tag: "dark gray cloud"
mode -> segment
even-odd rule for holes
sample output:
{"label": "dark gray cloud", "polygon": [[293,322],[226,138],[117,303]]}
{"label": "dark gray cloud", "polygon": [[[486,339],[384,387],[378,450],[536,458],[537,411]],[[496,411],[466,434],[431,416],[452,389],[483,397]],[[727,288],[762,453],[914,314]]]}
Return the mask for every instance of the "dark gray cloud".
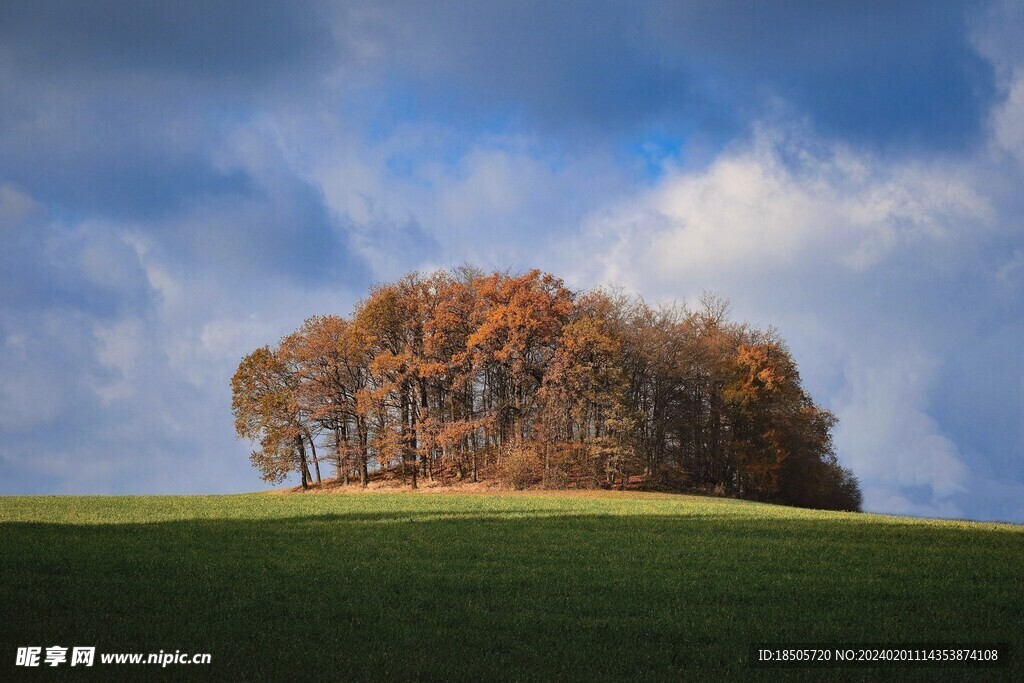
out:
{"label": "dark gray cloud", "polygon": [[405,86],[419,84],[421,105],[446,115],[518,117],[533,125],[558,132],[698,128],[721,137],[735,133],[752,116],[760,116],[766,100],[781,96],[828,133],[888,147],[961,149],[977,139],[986,109],[995,96],[992,71],[969,42],[971,20],[981,9],[966,3],[819,3],[804,0],[772,3],[694,1],[626,3],[561,2],[557,3],[377,3],[360,18],[378,53],[378,66]]}
{"label": "dark gray cloud", "polygon": [[378,31],[390,57],[388,72],[410,84],[418,84],[424,104],[439,111],[447,100],[453,108],[466,107],[474,116],[521,117],[527,123],[564,132],[580,129],[603,132],[631,127],[664,117],[677,122],[693,118],[708,124],[726,113],[703,88],[705,84],[684,64],[667,62],[651,38],[643,6],[629,3],[590,3],[586,2],[469,4],[468,3],[385,3],[377,11]]}
{"label": "dark gray cloud", "polygon": [[10,2],[0,6],[0,177],[26,188],[33,195],[68,212],[117,218],[146,218],[179,210],[193,198],[245,192],[248,180],[243,174],[217,168],[210,156],[227,129],[261,111],[268,101],[300,96],[339,60],[339,45],[332,37],[332,20],[320,2],[101,2]]}
{"label": "dark gray cloud", "polygon": [[183,0],[170,3],[157,0],[13,0],[0,6],[0,43],[18,69],[37,74],[83,75],[88,80],[95,71],[117,74],[140,72],[166,76],[179,75],[230,87],[261,83],[290,67],[303,66],[319,58],[331,42],[330,25],[322,2],[291,2],[284,0],[228,0],[217,2]]}
{"label": "dark gray cloud", "polygon": [[715,69],[737,89],[781,96],[806,115],[827,135],[844,137],[863,143],[916,148],[961,149],[978,140],[986,112],[996,95],[991,67],[979,56],[970,41],[970,28],[981,7],[967,2],[934,3],[923,0],[895,3],[873,3],[848,0],[824,3],[808,0],[756,3],[730,1],[666,3],[653,10],[651,24],[663,50],[686,63],[702,63]]}

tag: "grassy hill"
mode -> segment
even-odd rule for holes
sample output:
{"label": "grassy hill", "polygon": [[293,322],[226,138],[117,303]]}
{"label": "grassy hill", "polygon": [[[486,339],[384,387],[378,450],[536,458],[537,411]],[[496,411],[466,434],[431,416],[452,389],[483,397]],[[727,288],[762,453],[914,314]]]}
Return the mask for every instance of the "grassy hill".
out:
{"label": "grassy hill", "polygon": [[[1013,649],[1007,666],[997,669],[956,669],[956,677],[1021,679],[1024,612],[1024,527],[820,512],[730,500],[649,494],[519,494],[501,495],[371,493],[344,495],[275,495],[132,497],[0,497],[0,677],[43,679],[46,672],[13,667],[17,646],[95,645],[98,652],[210,652],[211,666],[100,666],[74,672],[74,678],[226,678],[274,680],[331,679],[604,679],[739,678],[837,674],[805,670],[765,671],[747,668],[748,647],[754,642],[1005,642]],[[936,669],[900,669],[887,674],[935,680]],[[846,669],[842,676],[870,675],[872,671]]]}

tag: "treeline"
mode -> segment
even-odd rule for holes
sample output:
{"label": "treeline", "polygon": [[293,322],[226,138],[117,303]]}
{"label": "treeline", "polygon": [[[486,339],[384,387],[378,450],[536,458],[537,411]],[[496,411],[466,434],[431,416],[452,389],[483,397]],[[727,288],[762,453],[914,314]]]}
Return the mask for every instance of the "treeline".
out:
{"label": "treeline", "polygon": [[837,463],[830,436],[836,417],[814,403],[802,387],[795,362],[777,333],[728,320],[725,303],[705,296],[699,309],[648,306],[642,300],[603,290],[572,292],[556,277],[536,270],[517,276],[464,268],[429,275],[411,274],[394,283],[375,286],[348,319],[331,315],[312,317],[274,348],[263,346],[243,358],[232,380],[234,422],[239,436],[259,444],[250,459],[267,481],[278,482],[297,472],[304,488],[322,479],[321,466],[329,461],[339,482],[366,484],[371,476],[396,477],[415,488],[420,478],[451,483],[496,478],[516,488],[621,487],[706,492],[820,508],[860,510],[861,495],[855,476]]}

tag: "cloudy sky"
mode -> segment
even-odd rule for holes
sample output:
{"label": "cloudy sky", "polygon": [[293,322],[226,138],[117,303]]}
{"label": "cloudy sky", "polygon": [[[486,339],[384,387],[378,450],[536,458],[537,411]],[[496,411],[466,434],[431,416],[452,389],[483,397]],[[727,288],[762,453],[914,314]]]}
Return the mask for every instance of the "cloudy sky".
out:
{"label": "cloudy sky", "polygon": [[840,459],[860,476],[868,511],[1024,521],[1024,47],[1024,14],[1019,3],[901,2],[415,2],[6,0],[0,14],[0,493],[117,493],[228,492],[266,488],[247,462],[248,445],[234,439],[228,381],[242,354],[282,336],[312,313],[347,313],[369,285],[414,270],[473,263],[489,269],[544,267],[578,288],[613,282],[654,301],[693,301],[706,289],[731,299],[736,317],[777,327],[793,348],[809,391],[841,418],[836,438]]}

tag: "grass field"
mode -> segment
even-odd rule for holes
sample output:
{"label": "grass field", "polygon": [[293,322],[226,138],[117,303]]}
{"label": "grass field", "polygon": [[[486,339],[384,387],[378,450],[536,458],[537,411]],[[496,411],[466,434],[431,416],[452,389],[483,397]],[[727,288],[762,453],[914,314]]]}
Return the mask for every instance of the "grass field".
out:
{"label": "grass field", "polygon": [[[750,642],[1005,642],[1013,649],[1002,669],[902,669],[885,673],[903,679],[1024,679],[1024,527],[818,512],[737,501],[651,494],[591,495],[524,494],[506,495],[369,493],[345,495],[269,495],[153,497],[0,497],[0,680],[109,678],[292,680],[309,679],[459,679],[572,680],[817,677],[868,678],[878,673],[862,669],[755,671],[746,665]],[[211,652],[210,666],[101,666],[43,671],[14,667],[16,646],[95,645],[98,652]]]}

